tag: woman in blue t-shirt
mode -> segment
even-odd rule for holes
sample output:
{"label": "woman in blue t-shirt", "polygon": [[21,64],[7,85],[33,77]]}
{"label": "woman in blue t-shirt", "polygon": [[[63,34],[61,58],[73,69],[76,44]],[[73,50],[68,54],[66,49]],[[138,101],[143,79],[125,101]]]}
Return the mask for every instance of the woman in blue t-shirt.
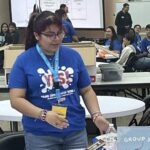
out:
{"label": "woman in blue t-shirt", "polygon": [[115,52],[120,54],[122,49],[122,45],[120,41],[118,40],[117,35],[114,28],[115,27],[109,26],[106,28],[105,35],[106,33],[106,39],[107,39],[105,43],[105,46],[108,46],[108,49]]}
{"label": "woman in blue t-shirt", "polygon": [[68,22],[67,17],[67,15],[65,11],[61,9],[57,10],[56,9],[55,13],[62,21],[63,26],[65,34],[65,35],[62,42],[65,43],[78,42],[79,40],[77,36],[74,28],[72,24],[73,23]]}
{"label": "woman in blue t-shirt", "polygon": [[96,95],[91,87],[91,82],[85,66],[79,53],[69,47],[61,46],[61,44],[64,34],[61,20],[56,17],[54,13],[47,11],[45,11],[39,14],[35,14],[31,16],[27,29],[26,47],[26,51],[21,54],[17,59],[12,69],[9,80],[11,106],[19,111],[24,115],[22,121],[24,130],[25,138],[26,150],[51,150],[78,149],[85,149],[87,146],[87,136],[85,128],[86,125],[85,120],[85,111],[80,102],[80,98],[79,94],[81,94],[82,98],[90,113],[94,123],[101,132],[106,131],[108,127],[108,123],[101,114],[98,104]]}

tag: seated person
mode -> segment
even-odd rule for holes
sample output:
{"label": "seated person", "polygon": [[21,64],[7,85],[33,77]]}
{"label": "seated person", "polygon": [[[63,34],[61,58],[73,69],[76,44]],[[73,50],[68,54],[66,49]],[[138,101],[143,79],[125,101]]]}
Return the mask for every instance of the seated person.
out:
{"label": "seated person", "polygon": [[1,26],[0,39],[0,46],[2,46],[7,45],[11,43],[11,38],[9,32],[8,24],[7,23],[3,23]]}
{"label": "seated person", "polygon": [[135,64],[136,69],[145,70],[150,69],[150,24],[148,24],[145,29],[146,29],[146,37],[142,40],[141,45],[141,49],[137,54],[138,59]]}
{"label": "seated person", "polygon": [[60,9],[58,10],[56,10],[55,13],[61,20],[62,18],[62,21],[64,29],[65,35],[63,39],[63,43],[65,43],[78,42],[79,41],[77,35],[76,37],[75,29],[73,27],[71,23],[66,20],[67,18],[66,12],[64,10]]}
{"label": "seated person", "polygon": [[[11,43],[11,38],[9,32],[8,24],[7,23],[3,23],[1,26],[0,39],[0,46],[2,46],[7,45]],[[0,51],[0,70],[3,66],[4,54],[4,51]]]}
{"label": "seated person", "polygon": [[136,49],[134,45],[135,34],[134,30],[132,30],[127,33],[125,35],[123,39],[123,43],[124,47],[123,49],[120,57],[116,63],[121,64],[119,65],[125,66],[126,63],[131,53],[135,53],[136,55]]}
{"label": "seated person", "polygon": [[108,49],[111,51],[113,51],[119,54],[120,54],[122,49],[122,45],[120,41],[117,39],[117,35],[115,31],[114,27],[110,26],[108,26],[105,33],[106,33],[106,39],[107,39],[105,43],[105,46],[108,46]]}
{"label": "seated person", "polygon": [[17,30],[16,29],[16,24],[13,22],[12,21],[9,25],[9,30],[12,42],[11,40],[11,44],[18,44],[19,40],[19,34]]}
{"label": "seated person", "polygon": [[139,33],[140,33],[141,29],[141,26],[138,24],[137,23],[134,27],[135,35],[135,44],[136,46],[140,51],[141,47],[141,43],[142,39]]}

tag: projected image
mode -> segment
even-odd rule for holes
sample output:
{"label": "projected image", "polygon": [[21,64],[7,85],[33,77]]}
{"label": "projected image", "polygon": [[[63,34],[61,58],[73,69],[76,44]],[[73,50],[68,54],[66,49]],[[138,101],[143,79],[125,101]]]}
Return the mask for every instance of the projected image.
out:
{"label": "projected image", "polygon": [[18,0],[11,0],[11,7],[12,21],[15,22],[18,27],[26,27],[28,23],[29,17],[32,11],[33,11],[33,7],[35,4],[40,7],[42,11],[46,10],[50,11],[55,12],[55,10],[59,9],[60,5],[62,4],[66,4],[69,10],[68,15],[75,28],[83,28],[87,29],[87,28],[91,29],[98,28],[104,28],[103,13],[103,0],[59,0],[26,0],[22,1]]}

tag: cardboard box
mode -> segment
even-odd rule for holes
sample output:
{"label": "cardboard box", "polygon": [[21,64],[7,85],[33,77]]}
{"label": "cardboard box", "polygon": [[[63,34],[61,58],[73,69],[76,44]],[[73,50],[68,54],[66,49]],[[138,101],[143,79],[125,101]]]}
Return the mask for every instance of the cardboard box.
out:
{"label": "cardboard box", "polygon": [[19,49],[17,50],[4,50],[4,64],[3,68],[5,69],[9,69],[12,68],[13,65],[18,55],[19,55],[25,50]]}
{"label": "cardboard box", "polygon": [[23,44],[10,44],[9,46],[8,44],[9,50],[18,50],[23,49],[24,50],[25,49],[25,45]]}
{"label": "cardboard box", "polygon": [[8,82],[9,74],[14,63],[18,55],[19,55],[25,50],[19,50],[21,49],[17,50],[13,50],[5,49],[4,52],[4,66],[3,66],[5,74],[5,84],[8,85]]}
{"label": "cardboard box", "polygon": [[96,50],[95,46],[92,42],[90,43],[63,43],[63,45],[70,47],[78,51],[80,54],[86,66],[91,66],[95,65],[96,67]]}
{"label": "cardboard box", "polygon": [[91,82],[96,82],[96,66],[94,65],[92,66],[87,66],[87,69],[91,79]]}

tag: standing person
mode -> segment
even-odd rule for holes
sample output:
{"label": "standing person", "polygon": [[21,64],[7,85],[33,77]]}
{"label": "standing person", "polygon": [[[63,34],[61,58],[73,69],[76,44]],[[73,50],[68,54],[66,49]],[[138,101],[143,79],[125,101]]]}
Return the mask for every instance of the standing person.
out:
{"label": "standing person", "polygon": [[76,34],[75,30],[73,26],[70,22],[67,21],[67,16],[65,11],[61,9],[57,10],[56,9],[55,14],[62,20],[63,26],[63,30],[64,28],[65,35],[63,39],[63,43],[65,43],[78,42],[79,40]]}
{"label": "standing person", "polygon": [[62,46],[61,44],[64,34],[61,19],[60,21],[53,12],[45,11],[36,16],[35,14],[31,16],[27,29],[26,51],[21,54],[17,59],[11,71],[9,83],[11,103],[12,107],[23,113],[23,119],[22,121],[24,130],[25,138],[26,150],[55,150],[78,149],[85,149],[87,146],[87,140],[85,126],[85,111],[80,103],[80,93],[83,98],[83,100],[91,115],[95,124],[100,130],[102,132],[107,130],[108,126],[108,122],[103,117],[98,106],[97,98],[91,86],[91,82],[85,66],[81,57],[76,51],[68,47]]}
{"label": "standing person", "polygon": [[12,23],[9,23],[9,29],[11,40],[11,44],[18,44],[19,40],[19,34],[17,30],[16,25],[14,22],[10,22]]}
{"label": "standing person", "polygon": [[105,43],[106,44],[104,45],[109,47],[109,50],[113,51],[119,54],[120,54],[122,49],[122,45],[120,41],[118,40],[116,32],[113,26],[108,26],[106,29],[105,33],[106,35],[106,39],[107,39]]}
{"label": "standing person", "polygon": [[123,9],[117,14],[115,21],[115,25],[117,26],[117,30],[118,38],[122,41],[123,36],[129,31],[132,26],[132,20],[131,16],[129,12],[129,5],[128,3],[124,3],[123,5]]}
{"label": "standing person", "polygon": [[61,4],[60,7],[60,9],[64,10],[66,14],[66,21],[70,22],[72,25],[72,23],[67,14],[68,14],[69,10],[68,12],[68,8],[66,4]]}

